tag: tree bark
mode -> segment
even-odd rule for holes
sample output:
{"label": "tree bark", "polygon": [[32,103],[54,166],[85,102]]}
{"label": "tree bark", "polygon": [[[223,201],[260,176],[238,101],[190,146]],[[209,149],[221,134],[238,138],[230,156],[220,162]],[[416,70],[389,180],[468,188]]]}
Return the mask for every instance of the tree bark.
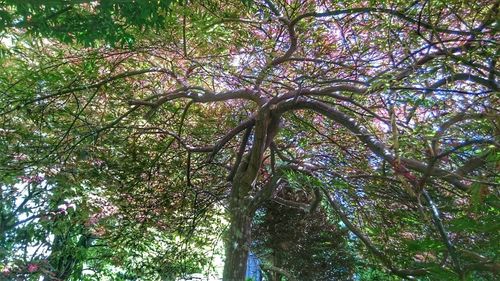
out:
{"label": "tree bark", "polygon": [[223,281],[244,281],[246,276],[247,262],[251,240],[251,226],[254,213],[260,203],[263,196],[268,195],[266,192],[257,199],[250,196],[250,192],[254,189],[260,170],[264,153],[269,146],[271,142],[278,130],[279,116],[271,116],[269,107],[265,106],[257,113],[255,121],[254,137],[251,149],[242,160],[241,163],[236,163],[237,167],[235,175],[232,181],[232,187],[230,197],[229,210],[230,226],[226,238],[226,257],[223,274]]}
{"label": "tree bark", "polygon": [[232,200],[230,206],[230,227],[226,239],[226,257],[224,266],[223,277],[223,281],[244,281],[246,276],[247,262],[251,240],[251,229],[252,215],[246,203],[239,198],[233,198],[237,200]]}

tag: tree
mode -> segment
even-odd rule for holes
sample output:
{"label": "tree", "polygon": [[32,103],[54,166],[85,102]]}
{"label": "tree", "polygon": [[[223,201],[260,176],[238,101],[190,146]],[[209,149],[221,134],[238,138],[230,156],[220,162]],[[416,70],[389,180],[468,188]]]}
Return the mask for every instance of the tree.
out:
{"label": "tree", "polygon": [[282,276],[290,280],[352,280],[354,276],[354,259],[353,254],[348,245],[347,230],[340,227],[338,223],[330,218],[325,210],[318,205],[311,210],[304,210],[300,204],[307,204],[314,195],[305,193],[300,187],[300,183],[296,179],[298,175],[289,175],[289,179],[294,183],[294,189],[281,190],[273,201],[265,204],[257,212],[252,231],[253,236],[252,251],[259,256],[263,265],[261,266],[268,276],[267,280],[281,280]]}
{"label": "tree", "polygon": [[[213,1],[169,6],[171,16],[160,19],[170,27],[161,33],[141,27],[147,16],[125,26],[135,40],[122,49],[106,45],[105,41],[122,42],[124,37],[109,37],[111,31],[96,39],[85,32],[64,43],[20,37],[16,46],[7,50],[2,59],[2,132],[4,177],[42,173],[56,177],[74,177],[69,182],[102,188],[132,225],[144,223],[154,229],[164,230],[151,222],[160,217],[183,226],[181,234],[199,233],[197,209],[209,217],[216,217],[219,204],[227,207],[228,228],[226,238],[224,280],[244,280],[253,219],[257,210],[291,184],[287,175],[293,172],[305,175],[332,211],[376,259],[373,263],[399,277],[436,276],[445,272],[447,278],[490,278],[498,269],[495,253],[497,236],[493,230],[467,221],[474,217],[493,223],[495,215],[498,160],[497,75],[496,21],[499,3],[491,0],[467,3],[383,1],[369,4],[362,1],[334,3],[306,1],[261,1],[247,6],[240,2],[221,3]],[[74,3],[77,12],[63,11],[46,20],[48,32],[59,19],[78,24],[83,10],[91,18],[100,19],[100,9]],[[117,4],[109,27],[133,17],[134,5]],[[8,28],[13,40],[24,30],[36,30],[37,25],[27,24]],[[73,32],[51,33],[41,32],[34,34],[62,36]],[[24,15],[10,4],[9,15]],[[162,13],[146,3],[154,18]],[[129,229],[126,220],[116,220],[114,224]],[[317,202],[299,202],[307,210]],[[96,46],[83,48],[87,40]]]}

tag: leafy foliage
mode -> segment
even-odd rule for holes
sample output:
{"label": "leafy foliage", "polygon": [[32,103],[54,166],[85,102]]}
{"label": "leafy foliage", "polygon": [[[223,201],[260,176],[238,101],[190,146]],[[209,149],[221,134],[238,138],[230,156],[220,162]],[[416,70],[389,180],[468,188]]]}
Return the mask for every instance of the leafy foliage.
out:
{"label": "leafy foliage", "polygon": [[138,28],[142,30],[165,28],[168,24],[168,18],[173,0],[149,1],[140,1],[134,2],[110,0],[97,1],[16,1],[4,0],[0,3],[2,7],[0,11],[0,29],[21,28],[37,36],[47,36],[54,37],[68,43],[77,41],[86,45],[91,45],[97,42],[108,42],[114,44],[132,44],[134,40],[133,32],[130,27]]}
{"label": "leafy foliage", "polygon": [[252,1],[67,1],[0,1],[0,64],[0,259],[3,278],[85,280],[174,279],[185,274],[212,270],[211,259],[222,232],[226,232],[226,280],[240,280],[253,233],[255,248],[268,265],[292,273],[282,278],[305,280],[339,278],[367,280],[411,278],[423,280],[494,280],[498,271],[498,171],[499,153],[497,35],[498,2],[490,1]]}
{"label": "leafy foliage", "polygon": [[[321,210],[305,215],[303,210],[290,208],[275,202],[269,202],[260,210],[255,222],[253,234],[254,238],[253,252],[257,253],[263,263],[270,263],[277,267],[285,269],[298,280],[352,280],[354,260],[348,246],[348,236],[345,230],[341,230],[339,226],[328,219],[325,213]],[[295,197],[303,197],[300,191],[290,192],[279,195],[289,200]],[[268,280],[281,280],[280,274],[264,268],[267,272]],[[308,202],[302,198],[302,202]]]}

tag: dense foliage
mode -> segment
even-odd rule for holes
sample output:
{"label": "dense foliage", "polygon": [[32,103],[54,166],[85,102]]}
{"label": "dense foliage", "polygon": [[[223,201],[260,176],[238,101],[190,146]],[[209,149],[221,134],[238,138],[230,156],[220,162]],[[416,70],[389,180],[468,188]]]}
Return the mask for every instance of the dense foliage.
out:
{"label": "dense foliage", "polygon": [[[225,255],[224,281],[244,280],[248,252],[253,246],[270,280],[329,280],[333,277],[345,280],[494,280],[498,278],[499,153],[498,74],[498,1],[304,1],[45,1],[0,1],[0,272],[8,280],[102,280],[172,280],[194,272],[214,273],[214,256]],[[225,254],[219,250],[224,241]]]}
{"label": "dense foliage", "polygon": [[[253,231],[254,239],[251,251],[255,253],[262,259],[262,268],[267,274],[267,280],[280,280],[281,276],[292,278],[296,280],[314,280],[318,281],[329,280],[352,280],[354,268],[354,257],[349,248],[345,229],[340,229],[339,225],[329,219],[325,211],[318,207],[314,212],[306,213],[303,209],[290,207],[279,202],[268,202],[257,214]],[[285,194],[280,194],[280,198],[297,202],[307,203],[310,196],[303,191],[299,190],[294,192],[289,191]]]}

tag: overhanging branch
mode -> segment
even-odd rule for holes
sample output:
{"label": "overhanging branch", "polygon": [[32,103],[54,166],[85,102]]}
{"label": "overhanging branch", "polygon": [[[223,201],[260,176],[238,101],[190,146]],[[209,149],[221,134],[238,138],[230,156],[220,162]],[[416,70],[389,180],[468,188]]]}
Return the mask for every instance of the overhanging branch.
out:
{"label": "overhanging branch", "polygon": [[[357,136],[359,140],[367,146],[374,154],[391,163],[395,162],[395,157],[386,146],[353,119],[332,107],[318,101],[296,100],[298,101],[286,101],[279,104],[276,108],[276,110],[282,113],[290,110],[305,109],[312,110],[333,120],[343,126]],[[429,172],[429,175],[439,177],[460,189],[465,191],[469,189],[469,186],[462,181],[465,172],[470,172],[475,169],[486,163],[477,161],[476,165],[470,165],[471,168],[467,169],[464,173],[455,173],[437,168],[428,169],[428,165],[417,160],[401,158],[400,161],[408,168],[421,173]]]}
{"label": "overhanging branch", "polygon": [[413,276],[419,276],[428,274],[428,271],[424,269],[398,269],[394,266],[392,261],[385,254],[385,253],[378,249],[368,237],[357,227],[353,224],[351,222],[347,216],[343,211],[340,203],[337,202],[329,193],[326,189],[322,187],[323,192],[328,201],[330,205],[335,211],[341,220],[351,232],[359,238],[372,254],[378,258],[392,273],[401,277],[407,278],[411,278]]}

